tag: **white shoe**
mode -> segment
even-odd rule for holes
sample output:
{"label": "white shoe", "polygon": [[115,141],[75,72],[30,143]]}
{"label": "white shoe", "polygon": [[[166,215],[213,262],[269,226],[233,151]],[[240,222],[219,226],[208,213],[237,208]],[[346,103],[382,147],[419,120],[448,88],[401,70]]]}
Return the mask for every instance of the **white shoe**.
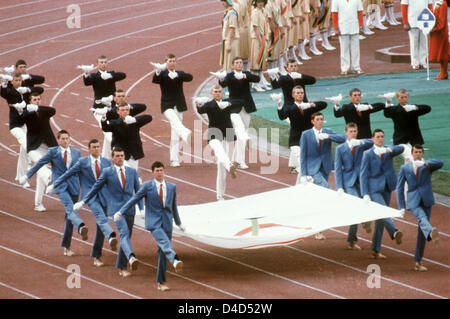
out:
{"label": "white shoe", "polygon": [[319,50],[314,48],[310,48],[310,52],[314,54],[315,55],[321,55],[324,53],[320,51]]}
{"label": "white shoe", "polygon": [[359,40],[367,39],[366,38],[366,37],[360,34],[359,36]]}
{"label": "white shoe", "polygon": [[257,92],[265,92],[265,90],[259,85],[254,85],[252,86],[253,90],[255,90]]}
{"label": "white shoe", "polygon": [[175,259],[175,260],[173,264],[174,268],[177,273],[182,271],[183,269],[183,262],[180,260]]}
{"label": "white shoe", "polygon": [[181,166],[179,162],[177,161],[171,161],[170,166],[173,167],[180,167]]}
{"label": "white shoe", "polygon": [[22,187],[26,189],[26,188],[30,188],[30,185],[27,181]]}
{"label": "white shoe", "polygon": [[376,33],[370,30],[370,29],[366,27],[367,28],[363,28],[363,33],[366,35],[372,35]]}
{"label": "white shoe", "polygon": [[248,169],[249,167],[244,163],[238,163],[238,168],[241,169]]}
{"label": "white shoe", "polygon": [[129,259],[130,269],[134,271],[137,270],[139,262],[138,259],[133,256]]}
{"label": "white shoe", "polygon": [[41,212],[45,212],[46,210],[46,208],[41,204],[37,205],[36,205],[34,209],[36,211]]}
{"label": "white shoe", "polygon": [[323,48],[329,51],[335,50],[336,48],[330,44],[328,43],[326,43],[322,45]]}

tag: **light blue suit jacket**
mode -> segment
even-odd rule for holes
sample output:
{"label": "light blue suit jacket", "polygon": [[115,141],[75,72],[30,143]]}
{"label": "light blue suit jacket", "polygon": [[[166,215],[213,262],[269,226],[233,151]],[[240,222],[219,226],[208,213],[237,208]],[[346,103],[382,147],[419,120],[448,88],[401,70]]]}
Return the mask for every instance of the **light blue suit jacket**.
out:
{"label": "light blue suit jacket", "polygon": [[[26,174],[27,178],[30,178],[44,165],[51,163],[52,169],[52,184],[53,183],[68,170],[65,163],[59,146],[55,146],[50,148],[46,154],[37,162],[33,166]],[[72,176],[71,178],[67,179],[65,183],[61,183],[59,186],[54,188],[54,192],[58,194],[62,192],[67,191],[72,195],[79,195],[80,185],[78,176]],[[69,146],[71,155],[71,161],[69,169],[73,167],[81,157],[81,152],[77,149]]]}
{"label": "light blue suit jacket", "polygon": [[[100,176],[87,194],[82,197],[83,203],[88,203],[96,194],[102,190],[103,186],[105,186],[109,195],[107,202],[107,215],[112,215],[119,211],[120,208],[136,193],[137,193],[140,187],[137,171],[133,168],[123,166],[125,169],[125,191],[123,188],[119,179],[115,166],[113,165],[104,169],[103,169]],[[132,207],[123,213],[126,214],[135,215],[135,207]],[[139,207],[142,211],[143,207],[142,202],[139,202]]]}
{"label": "light blue suit jacket", "polygon": [[313,176],[319,172],[321,165],[324,167],[326,174],[329,174],[333,168],[333,162],[331,148],[331,142],[342,143],[346,140],[345,136],[336,134],[332,129],[322,128],[322,132],[329,134],[330,138],[322,140],[320,149],[313,130],[312,128],[303,132],[300,141],[301,176]]}
{"label": "light blue suit jacket", "polygon": [[[78,160],[76,164],[74,165],[54,182],[54,187],[57,187],[66,180],[72,176],[78,175],[80,181],[81,187],[81,197],[83,198],[89,191],[95,183],[97,179],[92,169],[91,162],[91,156],[87,156]],[[109,196],[109,194],[106,188],[107,187],[103,187],[98,194],[95,195],[90,201],[98,199],[100,203],[104,206],[106,206]],[[100,171],[102,171],[106,168],[112,166],[111,161],[101,156],[100,161]],[[85,203],[89,205],[89,202]]]}
{"label": "light blue suit jacket", "polygon": [[401,166],[399,173],[396,191],[399,209],[405,209],[404,183],[408,182],[407,201],[408,209],[412,209],[418,207],[422,201],[424,206],[429,207],[433,206],[435,204],[431,181],[432,172],[439,169],[443,166],[443,160],[431,159],[426,161],[427,164],[419,168],[419,177],[417,178],[413,168],[413,164],[409,163]]}
{"label": "light blue suit jacket", "polygon": [[338,146],[337,146],[335,154],[335,174],[336,187],[337,189],[341,188],[345,190],[346,188],[354,186],[357,179],[359,179],[360,168],[364,151],[373,146],[373,141],[370,139],[363,139],[364,143],[355,147],[355,153],[354,157],[347,143],[344,143]]}
{"label": "light blue suit jacket", "polygon": [[360,177],[361,195],[363,196],[368,194],[384,192],[386,184],[388,185],[388,190],[392,191],[396,188],[397,180],[395,169],[393,163],[393,158],[404,151],[404,146],[388,146],[393,151],[383,154],[383,161],[378,155],[374,153],[374,147],[364,152],[360,172]]}
{"label": "light blue suit jacket", "polygon": [[162,228],[167,231],[172,231],[172,217],[177,225],[181,225],[181,221],[178,213],[176,197],[176,185],[172,183],[165,181],[167,190],[165,205],[163,206],[159,196],[155,181],[151,180],[144,183],[140,189],[120,210],[122,212],[128,210],[136,204],[136,202],[145,197],[145,204],[146,208],[145,219],[145,228],[150,231],[158,228]]}

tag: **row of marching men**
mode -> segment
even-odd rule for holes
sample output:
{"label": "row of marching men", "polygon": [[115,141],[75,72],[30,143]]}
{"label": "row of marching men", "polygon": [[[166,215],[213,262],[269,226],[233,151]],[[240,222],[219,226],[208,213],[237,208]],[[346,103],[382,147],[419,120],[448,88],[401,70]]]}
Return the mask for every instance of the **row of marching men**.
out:
{"label": "row of marching men", "polygon": [[[329,43],[329,37],[335,35],[335,30],[331,21],[333,0],[221,0],[226,10],[222,22],[222,44],[220,54],[220,63],[226,71],[231,70],[231,61],[238,56],[244,59],[244,69],[260,75],[263,70],[278,67],[282,70],[289,59],[294,59],[298,64],[302,64],[300,60],[311,60],[306,51],[305,45],[309,44],[310,53],[317,56],[324,54],[320,50],[317,42],[321,41],[323,49],[331,51],[337,49]],[[395,18],[393,0],[362,0],[363,16],[362,30],[365,35],[375,34],[370,28],[384,30],[388,28],[382,24],[381,7],[383,2],[385,9],[384,19],[392,25],[400,24]],[[263,75],[258,83],[253,83],[252,88],[259,92],[270,90],[270,85]],[[365,37],[361,33],[360,40]]]}

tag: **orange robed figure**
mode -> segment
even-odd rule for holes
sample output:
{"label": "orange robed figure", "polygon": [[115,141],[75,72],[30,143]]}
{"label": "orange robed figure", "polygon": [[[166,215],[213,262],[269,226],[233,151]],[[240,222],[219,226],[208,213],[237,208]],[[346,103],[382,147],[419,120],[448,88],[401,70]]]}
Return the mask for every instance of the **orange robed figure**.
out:
{"label": "orange robed figure", "polygon": [[447,4],[445,0],[437,0],[434,4],[433,9],[433,13],[436,19],[436,22],[434,27],[430,34],[429,53],[429,60],[432,61],[440,62],[440,74],[434,80],[441,80],[448,79],[448,72],[447,72],[449,56],[448,24],[447,19]]}

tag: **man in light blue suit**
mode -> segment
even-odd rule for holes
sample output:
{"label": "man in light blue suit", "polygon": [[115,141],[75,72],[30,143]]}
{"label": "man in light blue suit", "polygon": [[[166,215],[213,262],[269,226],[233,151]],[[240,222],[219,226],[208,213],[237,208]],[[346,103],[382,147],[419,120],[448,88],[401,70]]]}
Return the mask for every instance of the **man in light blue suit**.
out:
{"label": "man in light blue suit", "polygon": [[301,137],[300,142],[301,172],[301,181],[306,183],[306,177],[309,176],[313,178],[316,184],[330,189],[328,182],[328,177],[333,168],[333,162],[331,148],[331,142],[342,143],[346,140],[345,136],[336,134],[335,132],[327,128],[323,128],[324,118],[323,114],[321,112],[317,112],[311,115],[312,128],[304,131]]}
{"label": "man in light blue suit", "polygon": [[[331,147],[331,142],[341,143],[345,142],[345,136],[336,134],[335,132],[327,128],[323,128],[324,118],[323,114],[320,112],[316,112],[311,115],[311,120],[313,127],[303,132],[300,141],[300,152],[301,174],[299,174],[299,183],[306,183],[308,179],[312,178],[316,184],[324,187],[329,188],[328,179],[330,173],[333,168],[333,163]],[[315,238],[321,240],[325,239],[325,236],[321,233],[317,233]]]}
{"label": "man in light blue suit", "polygon": [[[91,139],[88,144],[88,148],[90,155],[82,158],[51,185],[47,189],[47,194],[54,188],[58,188],[61,183],[63,183],[74,175],[78,176],[81,184],[81,198],[85,196],[100,176],[101,172],[104,169],[111,166],[111,161],[105,158],[100,156],[102,150],[98,139]],[[100,267],[104,265],[101,260],[103,243],[105,236],[108,240],[111,248],[115,252],[117,243],[116,235],[109,223],[106,212],[107,202],[110,196],[107,190],[104,186],[87,204],[94,215],[96,220],[97,229],[90,257],[94,257],[94,265]]]}
{"label": "man in light blue suit", "polygon": [[[372,139],[356,139],[358,134],[358,125],[350,121],[345,128],[345,133],[347,138],[346,142],[338,146],[337,145],[335,156],[335,175],[336,188],[339,192],[343,192],[361,198],[359,176],[363,152],[374,145]],[[357,243],[357,224],[350,226],[347,239],[349,249],[354,250],[361,250],[360,246]],[[362,225],[369,234],[371,230],[370,223],[363,223]]]}
{"label": "man in light blue suit", "polygon": [[176,272],[182,271],[183,262],[178,259],[171,242],[172,236],[173,223],[172,218],[176,224],[182,231],[186,231],[184,227],[181,223],[177,208],[176,193],[176,185],[168,182],[164,180],[164,166],[161,162],[157,161],[152,164],[152,172],[155,180],[145,182],[137,193],[116,213],[115,218],[121,218],[122,214],[126,216],[128,210],[144,197],[146,201],[145,228],[151,232],[158,245],[157,289],[163,291],[171,289],[165,284],[166,280],[166,257],[173,265]]}
{"label": "man in light blue suit", "polygon": [[[384,132],[380,129],[375,129],[372,134],[372,138],[374,145],[371,149],[364,151],[360,172],[360,176],[361,194],[366,201],[373,201],[385,206],[389,206],[391,196],[391,192],[396,188],[397,180],[393,162],[393,158],[401,154],[404,150],[404,146],[394,146],[384,147]],[[392,218],[383,218],[375,221],[375,225],[371,248],[372,250],[372,255],[374,259],[386,259],[386,257],[380,253],[383,231],[385,226],[392,240],[395,239],[397,244],[401,244],[403,233],[396,228],[393,222]]]}
{"label": "man in light blue suit", "polygon": [[[75,226],[83,240],[87,240],[88,227],[84,223],[77,213],[73,208],[75,202],[78,200],[80,185],[78,176],[74,176],[59,184],[53,191],[57,194],[65,209],[65,223],[64,232],[61,245],[64,247],[64,255],[69,256],[73,256],[74,252],[70,249],[73,226]],[[69,169],[74,166],[81,157],[81,152],[77,149],[70,146],[70,136],[67,131],[62,130],[57,133],[57,139],[59,146],[51,147],[45,155],[37,162],[33,166],[26,174],[27,179],[31,178],[42,166],[51,163],[52,169],[52,182],[55,181]]]}
{"label": "man in light blue suit", "polygon": [[423,147],[419,144],[415,144],[412,149],[412,157],[413,161],[401,166],[398,178],[396,191],[399,209],[405,210],[405,183],[408,183],[407,198],[407,207],[418,220],[418,232],[417,241],[414,259],[415,259],[415,271],[427,271],[426,267],[422,265],[421,261],[423,257],[426,241],[432,241],[437,242],[439,238],[439,233],[436,227],[432,227],[429,221],[431,216],[431,207],[435,204],[431,181],[431,173],[443,167],[443,161],[436,159],[432,159],[425,161],[423,157],[424,152]]}
{"label": "man in light blue suit", "polygon": [[[137,171],[133,168],[124,166],[125,156],[124,150],[116,146],[112,151],[112,166],[104,168],[99,177],[87,194],[83,196],[81,201],[75,204],[75,209],[80,209],[84,203],[89,203],[105,186],[109,195],[107,202],[107,215],[110,216],[119,210],[140,188]],[[120,250],[116,262],[116,268],[120,269],[119,275],[126,277],[131,276],[131,272],[127,271],[127,261],[129,262],[131,270],[136,270],[139,262],[135,256],[132,248],[131,241],[132,229],[134,224],[135,210],[134,206],[125,211],[125,217],[118,220],[114,219],[115,224],[119,232],[120,240]],[[143,208],[142,202],[139,202],[139,209],[142,210]]]}

